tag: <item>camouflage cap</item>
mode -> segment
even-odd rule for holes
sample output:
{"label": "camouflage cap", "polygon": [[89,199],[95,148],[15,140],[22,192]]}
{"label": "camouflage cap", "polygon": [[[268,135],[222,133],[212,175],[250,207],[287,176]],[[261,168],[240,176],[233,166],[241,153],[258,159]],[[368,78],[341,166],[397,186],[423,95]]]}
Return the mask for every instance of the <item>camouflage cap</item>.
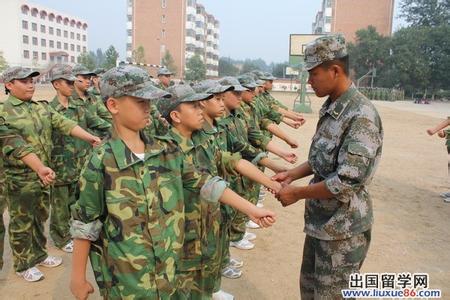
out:
{"label": "camouflage cap", "polygon": [[63,64],[56,64],[51,71],[51,74],[50,81],[54,81],[58,79],[64,79],[70,81],[75,81],[76,77],[72,75],[72,69],[69,65]]}
{"label": "camouflage cap", "polygon": [[167,90],[172,96],[172,98],[164,101],[159,101],[157,105],[158,110],[162,115],[163,117],[167,117],[176,107],[182,103],[190,102],[194,102],[198,101],[211,99],[214,95],[207,93],[197,93],[191,86],[187,85],[175,85],[168,88]]}
{"label": "camouflage cap", "polygon": [[252,77],[247,75],[242,75],[238,77],[238,79],[241,85],[249,89],[253,90],[258,86]]}
{"label": "camouflage cap", "polygon": [[271,73],[265,72],[261,75],[263,76],[260,76],[260,79],[266,81],[271,81],[276,80],[276,76],[275,78]]}
{"label": "camouflage cap", "polygon": [[6,69],[3,73],[1,79],[2,77],[3,82],[6,83],[10,82],[15,79],[24,79],[30,77],[35,77],[40,75],[40,73],[39,72],[20,67],[13,67]]}
{"label": "camouflage cap", "polygon": [[254,70],[250,72],[252,75],[253,73],[256,78],[254,78],[255,80],[258,79],[262,79],[260,78],[264,77],[264,73],[262,71],[256,70]]}
{"label": "camouflage cap", "polygon": [[257,86],[262,87],[260,86],[264,86],[265,82],[266,81],[258,79],[254,82],[256,82]]}
{"label": "camouflage cap", "polygon": [[82,75],[82,76],[89,75],[97,75],[92,71],[91,71],[84,66],[80,64],[76,65],[75,65],[72,70],[72,74],[75,76]]}
{"label": "camouflage cap", "polygon": [[94,70],[93,73],[94,73],[98,76],[104,75],[103,74],[107,71],[103,68],[98,68]]}
{"label": "camouflage cap", "polygon": [[216,80],[212,80],[208,79],[210,80],[204,80],[194,85],[193,88],[197,93],[203,93],[216,94],[223,93],[230,90],[234,90],[234,87],[230,85],[228,86],[219,84]]}
{"label": "camouflage cap", "polygon": [[237,78],[229,76],[228,76],[220,79],[220,80],[217,82],[223,86],[232,86],[234,87],[234,91],[239,92],[245,91],[248,90],[248,89],[242,86]]}
{"label": "camouflage cap", "polygon": [[312,42],[306,45],[305,52],[305,67],[308,71],[313,69],[326,61],[330,61],[336,59],[342,58],[348,55],[345,39],[343,35],[338,34],[336,35],[329,35],[318,38]]}
{"label": "camouflage cap", "polygon": [[170,94],[156,87],[151,81],[147,73],[143,69],[133,66],[123,65],[121,66],[112,68],[103,75],[100,81],[100,85],[101,95],[104,101],[111,97],[117,98],[124,96],[131,96],[149,100],[156,100],[162,98],[171,98]]}
{"label": "camouflage cap", "polygon": [[168,75],[173,75],[173,73],[168,69],[164,67],[162,68],[160,68],[157,73],[157,76]]}

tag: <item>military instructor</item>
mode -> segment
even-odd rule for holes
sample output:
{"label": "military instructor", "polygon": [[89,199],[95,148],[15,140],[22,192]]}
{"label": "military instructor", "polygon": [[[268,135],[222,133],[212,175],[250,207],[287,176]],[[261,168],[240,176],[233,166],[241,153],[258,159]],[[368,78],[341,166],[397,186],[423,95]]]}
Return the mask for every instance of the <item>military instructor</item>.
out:
{"label": "military instructor", "polygon": [[[292,205],[301,199],[305,199],[305,237],[300,278],[301,299],[342,299],[341,290],[348,289],[349,275],[359,272],[367,253],[371,238],[371,229],[373,221],[373,208],[368,189],[380,159],[382,150],[383,132],[381,120],[375,107],[354,85],[349,77],[349,60],[344,37],[340,35],[329,35],[317,39],[305,47],[305,62],[309,75],[309,83],[318,97],[328,97],[320,110],[317,128],[311,144],[308,160],[296,168],[276,175],[274,179],[283,183],[284,187],[277,196],[283,206]],[[314,175],[308,186],[294,186],[289,183],[311,175]]]}

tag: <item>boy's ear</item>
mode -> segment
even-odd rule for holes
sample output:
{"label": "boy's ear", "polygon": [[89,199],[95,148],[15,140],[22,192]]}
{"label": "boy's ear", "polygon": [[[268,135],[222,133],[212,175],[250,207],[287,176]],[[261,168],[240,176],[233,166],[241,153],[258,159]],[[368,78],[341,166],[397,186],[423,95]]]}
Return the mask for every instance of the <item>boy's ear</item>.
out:
{"label": "boy's ear", "polygon": [[105,104],[107,108],[110,112],[112,114],[117,114],[119,110],[119,105],[120,105],[118,100],[114,98],[110,97],[110,99],[109,97],[105,103]]}
{"label": "boy's ear", "polygon": [[9,90],[11,90],[12,85],[13,87],[13,82],[9,82],[5,83],[5,88]]}
{"label": "boy's ear", "polygon": [[200,105],[202,109],[204,109],[206,105],[206,101],[209,101],[207,100],[201,100],[203,101],[199,101],[199,105]]}
{"label": "boy's ear", "polygon": [[176,110],[172,110],[169,115],[169,116],[171,119],[173,124],[181,124],[180,113]]}

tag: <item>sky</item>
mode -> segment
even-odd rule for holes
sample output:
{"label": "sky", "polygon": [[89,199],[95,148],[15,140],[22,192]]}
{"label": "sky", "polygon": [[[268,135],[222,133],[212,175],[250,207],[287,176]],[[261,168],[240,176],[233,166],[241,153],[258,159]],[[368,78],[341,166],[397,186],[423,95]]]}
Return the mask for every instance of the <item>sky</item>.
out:
{"label": "sky", "polygon": [[[318,10],[321,6],[322,0],[282,0],[278,1],[266,0],[198,0],[198,2],[204,5],[207,11],[215,16],[220,22],[220,56],[230,57],[236,59],[255,58],[261,58],[268,62],[283,62],[289,60],[289,35],[293,33],[311,33],[312,23]],[[72,1],[50,0],[31,0],[30,2],[42,5],[64,13],[78,17],[88,22],[89,51],[101,48],[105,51],[111,44],[119,51],[121,58],[125,58],[126,36],[126,0],[80,0]],[[394,30],[400,26],[402,22],[397,17],[399,12],[395,11]]]}

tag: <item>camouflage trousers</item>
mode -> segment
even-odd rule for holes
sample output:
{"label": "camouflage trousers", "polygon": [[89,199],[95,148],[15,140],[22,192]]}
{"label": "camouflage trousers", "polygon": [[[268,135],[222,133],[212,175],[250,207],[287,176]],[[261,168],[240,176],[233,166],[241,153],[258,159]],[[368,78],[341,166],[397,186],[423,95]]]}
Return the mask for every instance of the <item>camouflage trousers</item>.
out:
{"label": "camouflage trousers", "polygon": [[65,246],[71,239],[70,230],[70,226],[69,222],[71,217],[70,206],[75,203],[78,186],[77,182],[72,184],[53,186],[50,201],[50,236],[55,244],[56,247],[61,248]]}
{"label": "camouflage trousers", "polygon": [[371,238],[371,230],[358,234],[348,239],[330,241],[320,240],[307,235],[305,238],[300,278],[300,291],[302,300],[322,300],[342,299],[341,290],[348,288],[349,278],[350,274],[354,273],[358,273],[366,257]]}
{"label": "camouflage trousers", "polygon": [[[249,220],[248,216],[241,212],[237,211],[235,217],[232,222],[230,230],[230,241],[236,242],[242,240],[245,234],[246,230],[246,224]],[[260,185],[249,181],[247,181],[251,184],[247,184],[248,188],[246,194],[242,196],[255,205],[257,204],[259,197]]]}
{"label": "camouflage trousers", "polygon": [[20,272],[32,267],[42,261],[47,257],[46,246],[46,238],[44,232],[44,224],[48,218],[49,196],[49,190],[42,186],[37,176],[33,173],[19,178],[15,178],[7,181],[8,209],[10,215],[9,232],[10,245],[12,250],[15,271]]}
{"label": "camouflage trousers", "polygon": [[5,234],[5,227],[3,218],[3,214],[6,207],[7,206],[6,183],[4,179],[4,174],[3,176],[0,180],[0,269],[2,269],[3,265],[4,242]]}
{"label": "camouflage trousers", "polygon": [[208,300],[212,299],[212,293],[205,292],[203,286],[204,277],[203,270],[199,270],[187,271],[180,272],[179,277],[180,282],[180,286],[175,293],[170,299],[177,300]]}

